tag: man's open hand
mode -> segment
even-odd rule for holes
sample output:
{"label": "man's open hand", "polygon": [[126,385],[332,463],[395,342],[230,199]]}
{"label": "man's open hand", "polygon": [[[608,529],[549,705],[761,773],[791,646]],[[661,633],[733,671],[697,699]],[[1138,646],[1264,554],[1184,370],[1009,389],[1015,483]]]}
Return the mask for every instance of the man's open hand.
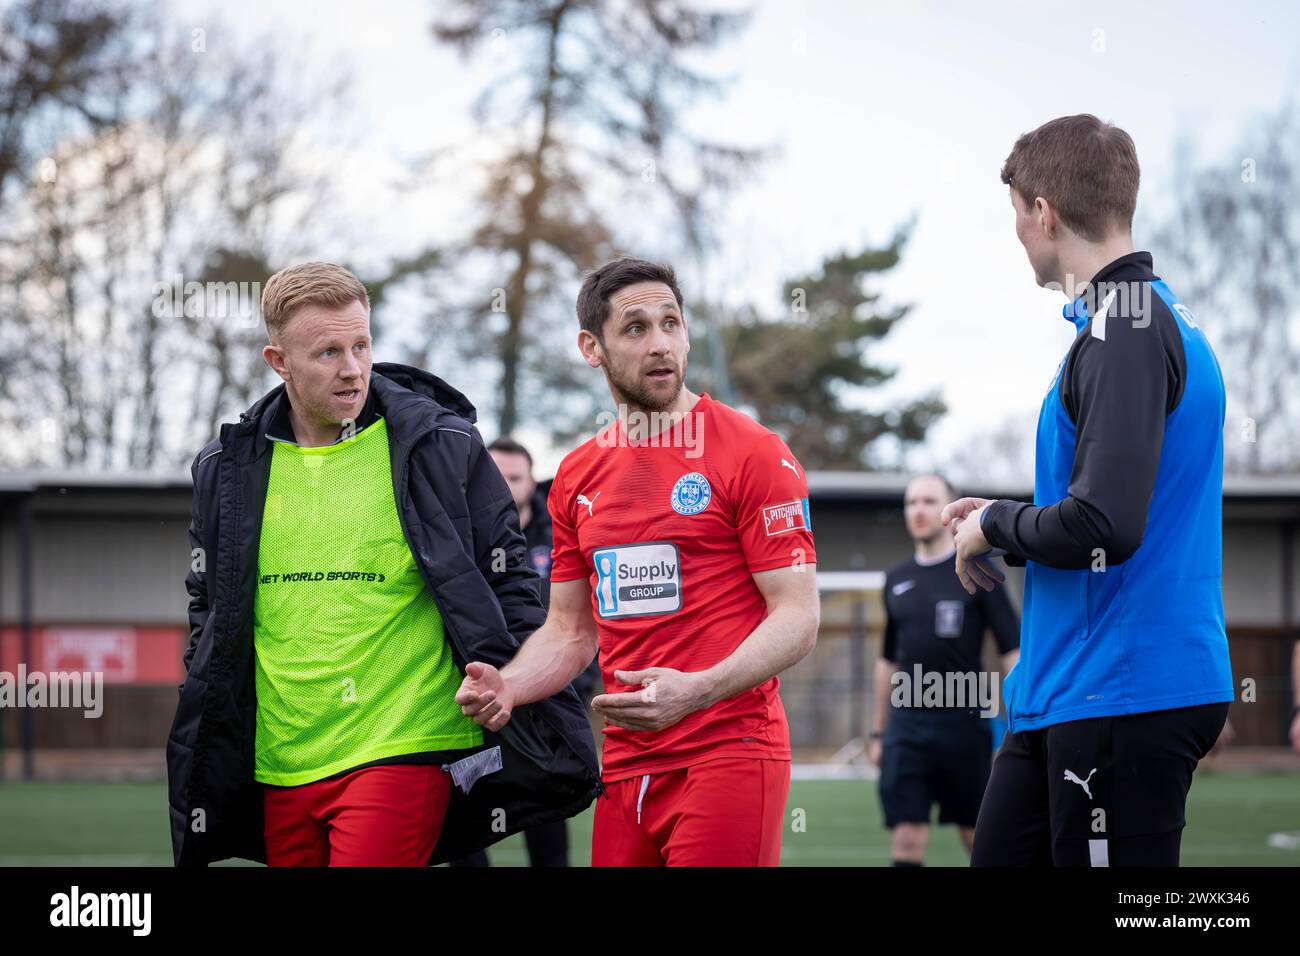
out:
{"label": "man's open hand", "polygon": [[465,678],[455,696],[455,702],[461,707],[462,713],[473,718],[477,724],[493,731],[499,730],[510,720],[515,699],[508,683],[497,668],[485,663],[473,662],[467,665]]}
{"label": "man's open hand", "polygon": [[703,706],[708,692],[705,679],[699,674],[652,666],[642,671],[616,671],[614,677],[620,684],[643,685],[640,690],[598,695],[591,700],[592,708],[614,726],[635,731],[658,731],[674,725],[687,715]]}

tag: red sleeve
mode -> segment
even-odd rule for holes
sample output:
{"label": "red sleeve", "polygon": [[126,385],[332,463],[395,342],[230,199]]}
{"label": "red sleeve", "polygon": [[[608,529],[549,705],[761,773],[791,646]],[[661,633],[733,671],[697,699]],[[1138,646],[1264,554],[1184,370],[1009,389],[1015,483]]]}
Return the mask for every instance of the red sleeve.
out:
{"label": "red sleeve", "polygon": [[806,479],[802,467],[778,435],[770,434],[751,445],[739,463],[739,475],[733,486],[738,534],[749,571],[756,572],[816,562]]}
{"label": "red sleeve", "polygon": [[548,496],[547,508],[552,522],[552,561],[550,575],[551,583],[582,579],[588,577],[591,572],[581,551],[570,507],[572,503],[564,489],[564,470],[562,464],[552,483]]}

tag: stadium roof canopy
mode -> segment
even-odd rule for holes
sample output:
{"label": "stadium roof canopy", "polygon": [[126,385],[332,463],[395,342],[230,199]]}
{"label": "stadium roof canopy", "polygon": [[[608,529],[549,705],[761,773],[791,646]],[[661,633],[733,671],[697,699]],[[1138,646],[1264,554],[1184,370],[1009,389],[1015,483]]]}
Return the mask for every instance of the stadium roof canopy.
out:
{"label": "stadium roof canopy", "polygon": [[117,492],[135,490],[153,491],[162,490],[188,490],[192,487],[190,475],[187,469],[183,471],[151,472],[106,472],[57,470],[0,471],[0,494],[20,494],[40,491],[79,490],[100,490]]}
{"label": "stadium roof canopy", "polygon": [[[0,494],[20,494],[41,491],[80,490],[129,491],[190,490],[191,481],[188,469],[172,471],[140,472],[104,472],[73,470],[25,470],[0,472]],[[900,499],[912,475],[907,473],[851,471],[808,471],[808,478],[811,495],[825,499],[870,500],[894,502]],[[1259,499],[1300,500],[1300,475],[1277,475],[1225,476],[1224,498],[1246,500]],[[993,498],[1032,500],[1032,486],[982,485],[967,483],[958,488],[961,493]]]}

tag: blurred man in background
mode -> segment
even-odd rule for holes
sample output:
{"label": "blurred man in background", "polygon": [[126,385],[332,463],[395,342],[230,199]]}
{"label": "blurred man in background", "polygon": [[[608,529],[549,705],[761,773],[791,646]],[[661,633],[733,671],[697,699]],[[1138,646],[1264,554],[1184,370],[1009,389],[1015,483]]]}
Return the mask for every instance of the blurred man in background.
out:
{"label": "blurred man in background", "polygon": [[[528,548],[529,561],[540,578],[543,604],[549,606],[551,565],[552,561],[552,523],[547,508],[547,492],[539,488],[533,473],[533,459],[526,447],[509,437],[503,435],[489,445],[489,451],[509,486],[520,516],[520,523]],[[598,657],[572,683],[585,704],[589,705],[600,679]]]}
{"label": "blurred man in background", "polygon": [[913,707],[909,691],[898,706],[890,700],[896,674],[910,684],[918,674],[982,674],[982,651],[986,631],[991,629],[997,643],[1001,676],[1008,674],[1018,655],[1020,622],[1002,586],[969,595],[955,576],[955,551],[951,535],[939,519],[943,508],[955,497],[949,482],[938,474],[913,477],[905,490],[904,517],[916,550],[911,558],[887,572],[884,593],[886,624],[883,649],[875,671],[875,718],[869,751],[869,761],[880,767],[879,792],[886,825],[891,831],[891,857],[894,866],[923,866],[933,805],[939,803],[939,824],[955,823],[968,853],[992,760],[990,726],[978,708],[945,699],[939,707]]}
{"label": "blurred man in background", "polygon": [[[540,577],[543,603],[549,605],[550,575],[552,542],[551,521],[546,509],[546,494],[539,489],[533,473],[533,459],[525,446],[507,436],[500,436],[487,447],[511,491],[527,546],[529,563]],[[530,828],[524,832],[530,865],[537,867],[569,867],[567,822],[559,821]],[[572,682],[585,706],[589,706],[599,674],[597,658]],[[481,867],[491,865],[485,849],[456,862],[452,866]]]}

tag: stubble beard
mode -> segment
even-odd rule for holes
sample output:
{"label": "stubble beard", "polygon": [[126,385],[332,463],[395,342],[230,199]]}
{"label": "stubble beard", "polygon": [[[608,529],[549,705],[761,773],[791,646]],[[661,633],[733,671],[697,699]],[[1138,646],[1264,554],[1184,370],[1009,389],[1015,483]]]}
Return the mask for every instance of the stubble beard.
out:
{"label": "stubble beard", "polygon": [[646,386],[633,377],[627,382],[621,374],[615,374],[607,365],[604,368],[608,386],[617,405],[624,406],[631,412],[640,411],[648,413],[662,412],[672,407],[680,396],[684,383],[685,361],[681,368],[674,373],[673,386],[665,398],[658,397]]}

